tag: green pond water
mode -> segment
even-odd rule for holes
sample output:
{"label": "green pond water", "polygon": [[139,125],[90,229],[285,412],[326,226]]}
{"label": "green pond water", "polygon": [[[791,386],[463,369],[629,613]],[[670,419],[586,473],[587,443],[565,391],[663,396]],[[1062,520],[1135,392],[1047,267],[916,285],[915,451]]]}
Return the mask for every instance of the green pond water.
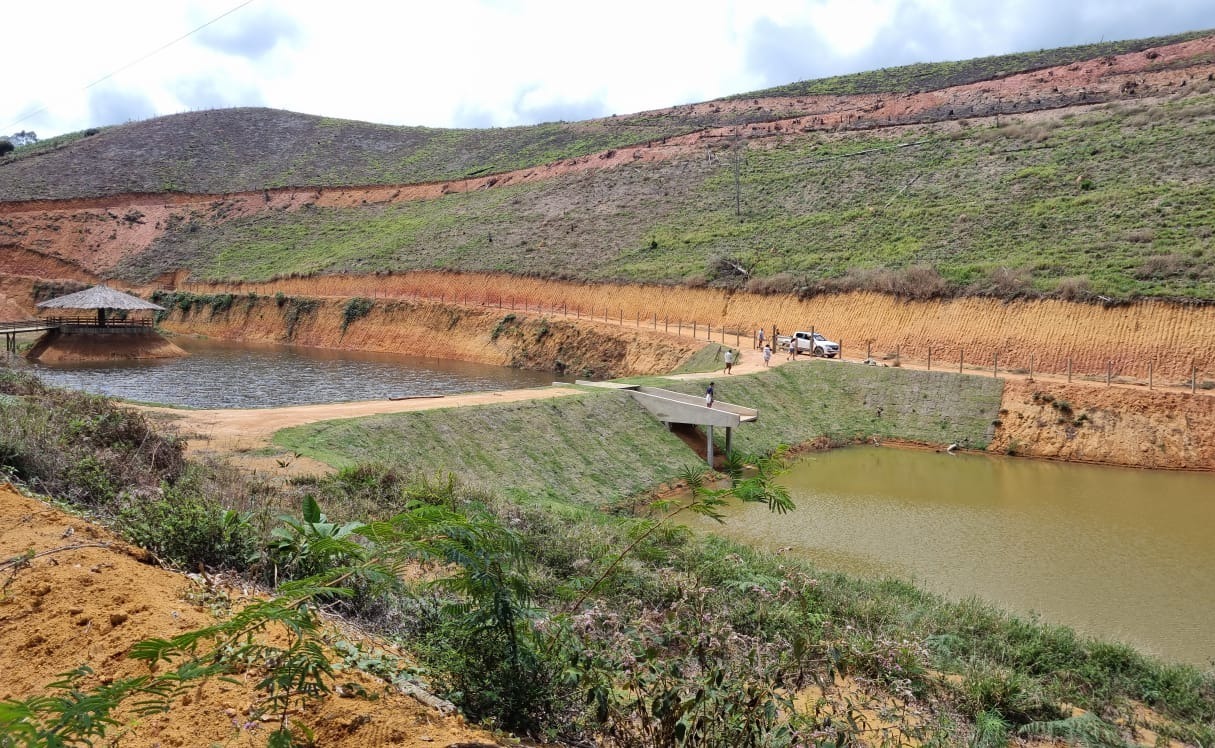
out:
{"label": "green pond water", "polygon": [[877,447],[836,450],[800,459],[784,478],[798,507],[791,515],[775,515],[758,505],[731,506],[724,526],[697,517],[688,523],[753,545],[800,555],[830,570],[871,577],[896,576],[955,599],[975,596],[1019,614],[1035,613],[1048,622],[1068,625],[1083,633],[1128,643],[1150,654],[1203,666],[1215,659],[1215,475],[1138,470]]}

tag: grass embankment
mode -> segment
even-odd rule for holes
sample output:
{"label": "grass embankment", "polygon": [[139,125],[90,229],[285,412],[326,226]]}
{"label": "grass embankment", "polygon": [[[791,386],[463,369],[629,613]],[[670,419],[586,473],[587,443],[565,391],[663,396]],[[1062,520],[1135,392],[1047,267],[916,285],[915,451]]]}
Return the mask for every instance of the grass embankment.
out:
{"label": "grass embankment", "polygon": [[[591,392],[554,401],[478,406],[317,423],[283,430],[273,438],[277,445],[337,466],[375,462],[425,474],[450,472],[473,485],[502,490],[514,497],[543,497],[582,504],[602,505],[632,496],[676,476],[680,469],[697,461],[686,446],[623,393]],[[825,437],[838,443],[877,436],[935,443],[956,441],[979,449],[987,444],[1000,402],[1002,383],[981,377],[883,368],[841,366],[828,362],[805,362],[754,374],[718,378],[717,399],[760,409],[760,421],[738,428],[735,445],[743,451],[760,453]],[[650,378],[646,382],[690,393],[702,394],[706,383]]]}
{"label": "grass embankment", "polygon": [[[799,445],[824,437],[834,443],[846,443],[876,437],[935,444],[957,443],[980,450],[990,442],[1001,401],[1003,381],[977,376],[877,367],[863,367],[818,360],[789,364],[757,374],[717,377],[715,389],[717,399],[760,409],[760,420],[737,429],[735,447],[745,452],[769,452],[777,445]],[[702,394],[705,382],[647,378],[648,383],[691,394]]]}
{"label": "grass embankment", "polygon": [[334,465],[347,466],[359,463],[387,464],[424,475],[452,473],[469,485],[502,491],[513,498],[534,497],[597,505],[646,490],[673,477],[682,467],[697,463],[684,444],[634,404],[627,395],[615,392],[589,392],[582,396],[564,397],[560,401],[479,406],[316,423],[284,430],[275,435],[274,443]]}
{"label": "grass embankment", "polygon": [[[701,155],[627,166],[409,203],[264,214],[195,230],[171,231],[115,270],[121,278],[146,279],[176,268],[191,267],[199,278],[254,280],[295,273],[334,273],[445,268],[591,280],[702,281],[782,292],[866,288],[916,296],[962,292],[1003,296],[1055,292],[1070,298],[1161,296],[1215,299],[1210,247],[1215,190],[1209,178],[1215,157],[1206,145],[1215,133],[1215,95],[1191,92],[1187,97],[1149,105],[1115,104],[1082,115],[1049,113],[994,123],[834,135],[811,135],[746,150],[741,173],[741,217],[735,213],[734,167],[729,157],[708,161]],[[881,274],[910,269],[919,271],[905,278]],[[1194,92],[1210,84],[1202,81],[1184,90]]]}

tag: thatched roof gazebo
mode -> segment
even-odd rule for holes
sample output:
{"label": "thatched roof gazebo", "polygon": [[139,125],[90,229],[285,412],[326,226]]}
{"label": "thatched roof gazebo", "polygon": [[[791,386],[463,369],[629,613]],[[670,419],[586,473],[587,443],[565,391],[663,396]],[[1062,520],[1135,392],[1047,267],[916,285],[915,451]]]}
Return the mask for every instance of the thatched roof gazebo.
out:
{"label": "thatched roof gazebo", "polygon": [[[163,307],[103,285],[99,285],[82,291],[36,304],[40,311],[96,311],[95,319],[90,316],[43,317],[48,331],[31,348],[26,355],[32,360],[53,364],[122,359],[167,358],[185,356],[186,352],[156,332],[152,312],[163,311]],[[134,312],[137,317],[114,320],[106,320],[109,311]]]}
{"label": "thatched roof gazebo", "polygon": [[98,327],[106,327],[106,314],[108,310],[137,311],[164,311],[163,307],[101,284],[88,289],[39,303],[35,305],[41,310],[96,310]]}

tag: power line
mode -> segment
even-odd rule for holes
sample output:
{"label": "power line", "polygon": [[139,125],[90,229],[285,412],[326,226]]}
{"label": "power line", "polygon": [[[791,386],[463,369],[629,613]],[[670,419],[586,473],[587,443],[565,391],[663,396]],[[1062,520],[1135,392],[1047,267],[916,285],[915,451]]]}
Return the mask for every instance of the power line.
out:
{"label": "power line", "polygon": [[[121,67],[114,70],[84,86],[81,90],[87,90],[144,61],[239,10],[256,1],[254,0],[245,0],[243,2],[182,35],[164,44],[152,51]],[[47,111],[50,106],[43,106],[28,113],[5,127],[5,131],[37,115]]]}

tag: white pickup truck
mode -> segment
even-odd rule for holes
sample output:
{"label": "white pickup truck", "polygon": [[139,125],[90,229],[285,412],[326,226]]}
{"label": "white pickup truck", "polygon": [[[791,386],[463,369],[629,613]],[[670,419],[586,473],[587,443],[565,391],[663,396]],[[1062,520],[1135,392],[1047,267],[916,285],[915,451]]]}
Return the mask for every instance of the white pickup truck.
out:
{"label": "white pickup truck", "polygon": [[778,349],[787,350],[796,345],[798,352],[829,358],[835,358],[839,353],[840,347],[838,343],[829,340],[817,332],[809,332],[799,331],[789,335],[777,335],[776,342]]}

